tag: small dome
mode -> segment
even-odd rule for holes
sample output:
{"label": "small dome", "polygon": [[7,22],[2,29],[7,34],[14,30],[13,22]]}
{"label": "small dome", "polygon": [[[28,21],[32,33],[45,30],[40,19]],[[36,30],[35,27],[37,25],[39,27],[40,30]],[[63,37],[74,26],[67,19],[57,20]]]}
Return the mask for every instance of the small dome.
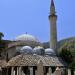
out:
{"label": "small dome", "polygon": [[40,46],[38,46],[34,48],[33,51],[34,54],[38,54],[41,55],[45,53],[44,50],[44,48]]}
{"label": "small dome", "polygon": [[55,53],[53,49],[48,48],[46,49],[45,50],[45,54],[48,55],[54,55]]}
{"label": "small dome", "polygon": [[28,46],[25,46],[21,48],[20,52],[23,53],[28,54],[32,54],[33,52],[32,47]]}
{"label": "small dome", "polygon": [[38,39],[33,36],[29,34],[23,34],[19,36],[15,39],[18,41],[29,41],[38,42],[40,41],[36,40]]}

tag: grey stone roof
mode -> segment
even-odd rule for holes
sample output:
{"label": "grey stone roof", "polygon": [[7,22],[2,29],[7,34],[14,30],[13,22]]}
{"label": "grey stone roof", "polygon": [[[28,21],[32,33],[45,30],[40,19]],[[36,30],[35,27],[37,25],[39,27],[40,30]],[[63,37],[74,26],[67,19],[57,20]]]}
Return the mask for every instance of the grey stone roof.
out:
{"label": "grey stone roof", "polygon": [[8,62],[7,66],[37,66],[39,61],[41,60],[43,62],[43,66],[57,66],[64,67],[66,65],[62,64],[62,59],[60,62],[60,58],[56,56],[47,56],[33,55],[28,55],[22,54],[20,55],[19,55],[15,57],[14,57]]}
{"label": "grey stone roof", "polygon": [[0,67],[6,67],[7,65],[7,64],[6,60],[0,60]]}

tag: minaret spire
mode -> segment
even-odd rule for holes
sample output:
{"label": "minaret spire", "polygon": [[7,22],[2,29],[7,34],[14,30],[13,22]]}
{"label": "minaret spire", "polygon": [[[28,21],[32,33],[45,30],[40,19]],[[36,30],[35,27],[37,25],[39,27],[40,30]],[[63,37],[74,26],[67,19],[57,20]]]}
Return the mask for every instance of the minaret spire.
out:
{"label": "minaret spire", "polygon": [[55,14],[55,9],[54,0],[51,0],[50,10],[50,14],[53,15]]}
{"label": "minaret spire", "polygon": [[50,11],[49,19],[50,23],[50,48],[56,51],[55,52],[58,52],[56,50],[57,46],[57,22],[56,24],[57,20],[57,15],[55,13],[55,9],[54,0],[51,0]]}
{"label": "minaret spire", "polygon": [[51,6],[54,6],[54,2],[55,1],[51,0]]}

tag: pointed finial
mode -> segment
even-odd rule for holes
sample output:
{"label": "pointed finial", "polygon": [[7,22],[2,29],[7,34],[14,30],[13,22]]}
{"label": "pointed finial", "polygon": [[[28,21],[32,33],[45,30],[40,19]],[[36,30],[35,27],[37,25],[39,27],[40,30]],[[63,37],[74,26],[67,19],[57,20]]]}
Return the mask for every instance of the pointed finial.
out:
{"label": "pointed finial", "polygon": [[51,0],[51,6],[54,6],[54,2],[55,1]]}
{"label": "pointed finial", "polygon": [[50,10],[50,14],[53,15],[55,14],[55,7],[54,2],[55,1],[51,0]]}

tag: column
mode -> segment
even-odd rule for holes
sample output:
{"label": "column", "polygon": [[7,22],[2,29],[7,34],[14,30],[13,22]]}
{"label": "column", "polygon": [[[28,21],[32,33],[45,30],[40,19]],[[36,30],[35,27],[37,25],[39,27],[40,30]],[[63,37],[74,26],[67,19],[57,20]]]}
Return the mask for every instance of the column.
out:
{"label": "column", "polygon": [[14,75],[14,67],[11,67],[11,75]]}
{"label": "column", "polygon": [[75,75],[75,71],[74,70],[74,75]]}
{"label": "column", "polygon": [[74,70],[74,75],[75,75],[75,71]]}
{"label": "column", "polygon": [[35,70],[35,75],[37,75],[37,70]]}
{"label": "column", "polygon": [[15,75],[16,71],[15,73],[15,69],[13,75]]}
{"label": "column", "polygon": [[40,60],[37,66],[37,75],[44,75],[43,66],[43,62]]}
{"label": "column", "polygon": [[22,69],[22,75],[25,75],[23,71]]}
{"label": "column", "polygon": [[33,75],[33,67],[30,67],[30,75]]}
{"label": "column", "polygon": [[61,75],[61,69],[58,67],[57,66],[55,73],[55,75]]}
{"label": "column", "polygon": [[22,72],[21,67],[18,67],[18,74],[21,75],[22,75]]}
{"label": "column", "polygon": [[52,74],[52,70],[50,66],[48,70],[48,75],[51,75]]}
{"label": "column", "polygon": [[68,69],[68,75],[71,75],[71,71],[72,70]]}
{"label": "column", "polygon": [[0,66],[0,75],[2,75],[2,68]]}
{"label": "column", "polygon": [[17,66],[17,75],[19,75],[19,70]]}

